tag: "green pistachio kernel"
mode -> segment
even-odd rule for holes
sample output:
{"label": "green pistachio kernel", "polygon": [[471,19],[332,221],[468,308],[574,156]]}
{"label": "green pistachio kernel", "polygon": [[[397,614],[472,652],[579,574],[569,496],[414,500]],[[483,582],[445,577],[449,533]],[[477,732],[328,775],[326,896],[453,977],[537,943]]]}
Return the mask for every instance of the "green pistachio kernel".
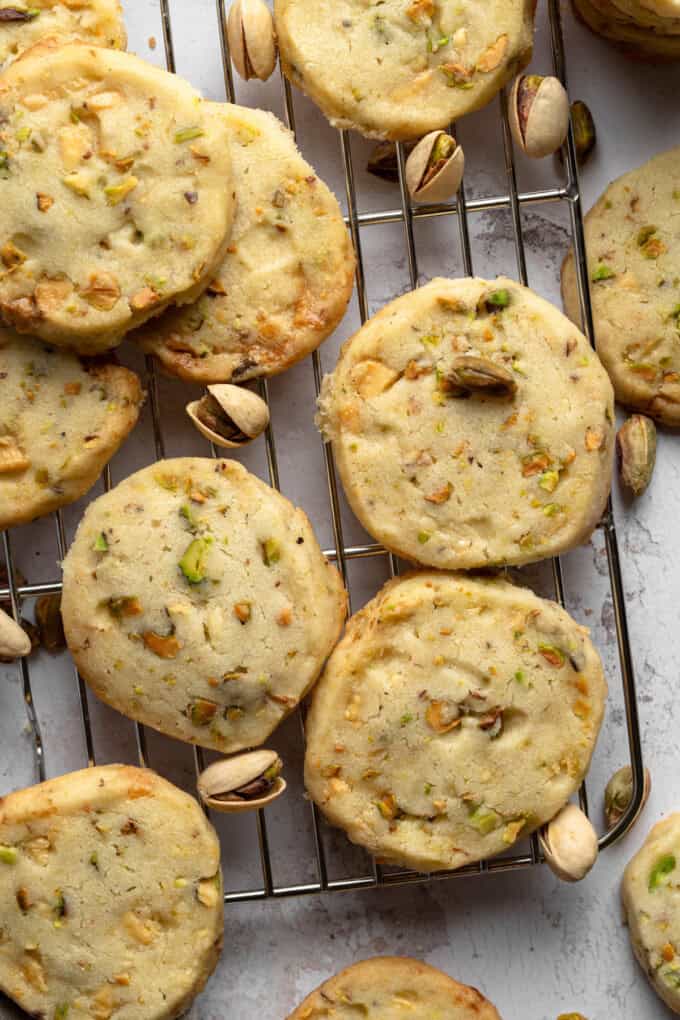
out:
{"label": "green pistachio kernel", "polygon": [[426,783],[424,787],[424,792],[427,797],[431,794],[433,788],[433,784],[429,783]]}
{"label": "green pistachio kernel", "polygon": [[99,870],[98,854],[96,850],[90,854],[89,863],[97,870]]}
{"label": "green pistachio kernel", "polygon": [[547,503],[543,508],[543,513],[545,516],[552,517],[557,515],[562,512],[563,509],[561,505],[557,503]]}
{"label": "green pistachio kernel", "polygon": [[0,861],[6,864],[12,865],[16,863],[18,859],[18,852],[15,847],[0,845]]}
{"label": "green pistachio kernel", "polygon": [[502,289],[493,292],[485,297],[485,303],[488,310],[496,310],[508,307],[510,303],[510,292],[506,289]]}
{"label": "green pistachio kernel", "polygon": [[184,518],[189,525],[191,531],[197,530],[199,522],[194,515],[192,508],[189,504],[184,504],[180,507],[179,512],[180,516]]}
{"label": "green pistachio kernel", "polygon": [[55,1007],[54,1020],[64,1020],[68,1017],[69,1009],[69,1004],[63,1003],[59,1004]]}
{"label": "green pistachio kernel", "polygon": [[195,126],[189,127],[179,130],[175,133],[174,140],[176,144],[181,144],[203,136],[204,132],[200,127]]}
{"label": "green pistachio kernel", "polygon": [[186,549],[178,565],[184,576],[190,584],[198,584],[205,580],[206,576],[205,560],[213,540],[211,536],[205,536],[193,540]]}
{"label": "green pistachio kernel", "polygon": [[429,541],[431,537],[431,533],[424,531],[420,531],[417,536],[418,542],[421,544],[425,544]]}
{"label": "green pistachio kernel", "polygon": [[201,698],[196,698],[189,706],[189,715],[192,723],[197,726],[207,726],[215,716],[217,712],[218,706],[216,702]]}
{"label": "green pistachio kernel", "polygon": [[659,858],[649,874],[648,888],[650,893],[666,883],[664,880],[676,867],[676,859],[674,855],[670,854]]}
{"label": "green pistachio kernel", "polygon": [[482,804],[475,809],[470,815],[468,821],[475,829],[483,835],[485,835],[495,830],[502,824],[502,818],[496,811]]}
{"label": "green pistachio kernel", "polygon": [[272,538],[270,538],[261,543],[263,560],[266,566],[271,566],[280,561],[281,551],[278,541]]}
{"label": "green pistachio kernel", "polygon": [[404,713],[400,719],[400,726],[403,727],[407,725],[413,721],[413,715],[410,713]]}
{"label": "green pistachio kernel", "polygon": [[548,492],[553,492],[559,483],[559,472],[555,470],[548,470],[541,474],[538,481],[539,486],[544,490]]}
{"label": "green pistachio kernel", "polygon": [[104,533],[100,532],[97,536],[93,545],[93,550],[99,552],[107,552],[109,548],[107,539]]}
{"label": "green pistachio kernel", "polygon": [[514,677],[515,681],[519,683],[524,683],[526,678],[524,671],[519,669],[515,672]]}
{"label": "green pistachio kernel", "polygon": [[592,282],[598,282],[607,280],[612,278],[616,275],[614,271],[604,263],[600,263],[596,268],[591,278]]}
{"label": "green pistachio kernel", "polygon": [[636,242],[639,247],[643,247],[657,231],[657,227],[653,225],[646,225],[639,230],[636,237]]}

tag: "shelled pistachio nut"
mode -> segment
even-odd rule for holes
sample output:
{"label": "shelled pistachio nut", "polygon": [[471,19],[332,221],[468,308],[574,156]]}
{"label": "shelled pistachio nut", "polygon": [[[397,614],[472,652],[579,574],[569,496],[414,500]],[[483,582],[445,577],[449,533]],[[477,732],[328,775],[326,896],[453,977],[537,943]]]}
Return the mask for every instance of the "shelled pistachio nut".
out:
{"label": "shelled pistachio nut", "polygon": [[634,414],[624,422],[617,435],[617,448],[619,456],[620,471],[622,483],[636,496],[641,495],[649,485],[655,467],[657,439],[656,426],[652,420],[644,415]]}
{"label": "shelled pistachio nut", "polygon": [[0,660],[12,660],[28,655],[32,649],[32,644],[30,638],[23,629],[6,613],[0,608]]}
{"label": "shelled pistachio nut", "polygon": [[215,384],[207,387],[207,395],[186,405],[186,411],[196,428],[215,445],[228,448],[237,448],[251,441],[263,432],[269,424],[270,417],[267,405],[258,395],[247,389],[229,384]]}
{"label": "shelled pistachio nut", "polygon": [[[613,775],[607,784],[604,797],[604,814],[607,830],[611,830],[622,818],[631,802],[633,794],[633,775],[631,766],[624,766]],[[631,823],[630,828],[636,823],[649,797],[651,789],[651,777],[649,771],[645,767],[644,772],[643,792],[641,803]]]}
{"label": "shelled pistachio nut", "polygon": [[514,139],[525,154],[532,158],[542,158],[555,152],[561,147],[568,133],[570,111],[568,98],[564,88],[557,78],[534,75],[520,75],[516,79],[511,92],[509,104],[509,122]]}
{"label": "shelled pistachio nut", "polygon": [[281,777],[282,761],[273,750],[262,749],[214,762],[200,774],[197,785],[199,794],[206,806],[214,810],[227,813],[259,809],[267,805],[283,793],[286,788],[285,780]]}
{"label": "shelled pistachio nut", "polygon": [[66,647],[66,643],[61,612],[61,596],[57,594],[50,594],[38,599],[35,606],[35,617],[40,645],[51,654],[56,654]]}
{"label": "shelled pistachio nut", "polygon": [[451,366],[444,379],[444,388],[449,396],[469,396],[475,394],[510,399],[516,394],[517,384],[513,375],[508,369],[493,360],[470,355],[460,355],[453,358]]}
{"label": "shelled pistachio nut", "polygon": [[578,100],[571,103],[571,117],[577,161],[581,165],[585,163],[595,146],[597,138],[594,120],[590,108],[582,101]]}
{"label": "shelled pistachio nut", "polygon": [[232,60],[240,76],[245,80],[257,78],[263,81],[270,77],[276,64],[276,39],[272,15],[263,0],[233,0],[227,20],[227,38]]}
{"label": "shelled pistachio nut", "polygon": [[432,203],[443,202],[455,195],[461,184],[464,172],[464,155],[462,147],[457,144],[456,140],[444,131],[432,131],[420,140],[410,154],[406,162],[406,182],[409,193],[415,201]]}
{"label": "shelled pistachio nut", "polygon": [[546,862],[555,875],[564,881],[573,882],[579,881],[585,877],[594,865],[598,854],[598,839],[594,827],[585,814],[575,804],[568,804],[539,832],[539,841]]}

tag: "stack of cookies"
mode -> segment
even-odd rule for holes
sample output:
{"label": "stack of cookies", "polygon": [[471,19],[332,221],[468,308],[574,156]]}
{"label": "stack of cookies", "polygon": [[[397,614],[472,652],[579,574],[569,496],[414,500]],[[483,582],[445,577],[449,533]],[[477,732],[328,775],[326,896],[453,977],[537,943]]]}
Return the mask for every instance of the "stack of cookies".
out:
{"label": "stack of cookies", "polygon": [[631,57],[655,61],[662,60],[671,61],[680,59],[680,0],[573,0],[574,8],[579,17],[596,33],[615,43]]}

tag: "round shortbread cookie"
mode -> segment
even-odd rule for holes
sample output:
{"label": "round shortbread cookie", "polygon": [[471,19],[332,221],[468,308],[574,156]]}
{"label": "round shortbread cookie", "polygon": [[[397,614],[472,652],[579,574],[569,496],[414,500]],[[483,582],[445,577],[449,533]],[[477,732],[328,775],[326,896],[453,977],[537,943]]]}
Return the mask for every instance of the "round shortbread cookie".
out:
{"label": "round shortbread cookie", "polygon": [[562,608],[504,580],[472,578],[461,574],[422,572],[392,580],[349,623],[314,692],[306,726],[305,784],[308,792],[332,824],[344,829],[350,839],[383,860],[428,872],[459,867],[500,853],[553,817],[578,788],[588,768],[602,720],[607,689],[600,660],[587,634]]}
{"label": "round shortbread cookie", "polygon": [[408,139],[419,137],[486,105],[532,57],[535,0],[471,0],[463,4],[445,3],[441,0],[387,0],[379,5],[356,0],[275,0],[274,8],[282,68],[289,79],[315,101],[336,128],[355,128],[369,137]]}
{"label": "round shortbread cookie", "polygon": [[312,686],[342,629],[347,600],[337,571],[324,559],[306,515],[235,461],[195,458],[162,461],[133,474],[88,507],[64,564],[62,611],[67,642],[82,674],[99,697],[126,715],[180,739],[229,753],[261,744]]}
{"label": "round shortbread cookie", "polygon": [[[627,22],[663,35],[680,35],[680,18],[660,15],[650,10],[639,0],[605,0],[607,6],[613,8],[620,18]],[[596,1],[596,6],[600,6],[600,0]]]}
{"label": "round shortbread cookie", "polygon": [[[659,155],[613,182],[585,218],[585,232],[597,351],[613,382],[617,400],[670,425],[680,425],[680,147]],[[579,322],[579,301],[573,252],[566,258],[562,272],[562,292],[566,312],[575,322]]]}
{"label": "round shortbread cookie", "polygon": [[499,1014],[491,1003],[475,989],[457,982],[441,971],[421,961],[405,957],[379,957],[361,961],[336,974],[308,996],[300,1006],[290,1015],[289,1020],[320,1020],[331,1017],[335,1020],[354,1020],[358,1016],[371,1020],[401,1020],[406,1015],[412,1020],[499,1020]]}
{"label": "round shortbread cookie", "polygon": [[593,0],[572,0],[573,7],[579,18],[595,33],[616,44],[627,55],[633,59],[673,61],[680,59],[680,36],[660,33],[603,13],[602,3],[608,0],[599,0],[600,6],[595,6]]}
{"label": "round shortbread cookie", "polygon": [[[363,526],[390,550],[413,561],[453,569],[524,563],[557,554],[587,539],[599,519],[609,494],[614,444],[612,392],[608,377],[583,336],[556,308],[515,282],[501,278],[491,283],[480,279],[437,280],[388,304],[345,344],[334,372],[324,380],[318,420],[325,437],[331,440],[348,500]],[[517,388],[512,396],[496,396],[480,389],[466,399],[452,384],[454,368],[475,358]]]}
{"label": "round shortbread cookie", "polygon": [[195,304],[170,310],[135,337],[172,375],[204,383],[239,381],[282,372],[313,350],[334,330],[346,309],[353,288],[354,254],[337,200],[297,150],[292,134],[271,113],[232,105],[213,104],[229,129],[234,179],[238,198],[236,216],[226,257],[206,292]]}
{"label": "round shortbread cookie", "polygon": [[9,329],[0,329],[0,530],[39,517],[76,500],[93,486],[106,465],[137,422],[143,396],[139,378],[126,368],[110,363],[82,361],[71,353],[48,347],[38,340],[19,336]]}
{"label": "round shortbread cookie", "polygon": [[72,39],[76,38],[91,44],[124,50],[127,42],[120,0],[0,0],[0,68],[41,40],[50,37]]}
{"label": "round shortbread cookie", "polygon": [[2,907],[0,950],[0,989],[32,1016],[53,1020],[90,1020],[111,1017],[122,1020],[173,1020],[186,1010],[216,966],[222,944],[223,904],[218,839],[195,800],[152,772],[122,765],[108,765],[79,771],[12,794],[0,800],[0,900]]}
{"label": "round shortbread cookie", "polygon": [[223,121],[209,114],[207,105],[186,82],[126,53],[74,43],[59,46],[52,41],[36,45],[0,77],[0,202],[3,212],[0,234],[0,316],[20,330],[87,354],[116,346],[126,332],[174,302],[193,301],[210,281],[226,250],[233,209],[228,135]]}
{"label": "round shortbread cookie", "polygon": [[673,1012],[680,1013],[680,812],[665,818],[653,827],[641,849],[632,859],[625,870],[622,885],[623,904],[633,950],[639,962],[656,991]]}

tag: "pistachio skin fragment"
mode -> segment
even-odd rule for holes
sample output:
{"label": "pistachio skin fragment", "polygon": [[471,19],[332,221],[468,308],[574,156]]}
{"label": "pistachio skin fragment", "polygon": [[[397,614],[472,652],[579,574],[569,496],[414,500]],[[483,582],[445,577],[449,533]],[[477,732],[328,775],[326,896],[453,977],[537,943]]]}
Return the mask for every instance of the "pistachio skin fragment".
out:
{"label": "pistachio skin fragment", "polygon": [[598,839],[594,828],[585,814],[576,805],[569,803],[539,832],[539,842],[544,855],[545,861],[556,876],[564,881],[573,882],[582,880],[592,868],[598,856]]}
{"label": "pistachio skin fragment", "polygon": [[583,101],[577,100],[571,104],[570,110],[577,161],[579,165],[585,164],[595,147],[597,139],[595,124],[592,114],[588,106]]}
{"label": "pistachio skin fragment", "polygon": [[657,435],[655,423],[645,415],[636,414],[628,418],[617,433],[617,448],[622,482],[636,497],[642,495],[651,481],[656,459]]}
{"label": "pistachio skin fragment", "polygon": [[242,79],[247,80],[254,78],[264,81],[270,77],[275,67],[277,56],[276,38],[272,14],[263,0],[233,0],[227,20],[227,37],[232,61]]}
{"label": "pistachio skin fragment", "polygon": [[[607,831],[611,830],[618,823],[625,813],[632,799],[633,793],[633,776],[631,766],[624,766],[613,775],[607,784],[604,796],[604,814]],[[630,827],[635,824],[646,804],[651,790],[651,777],[648,769],[645,769],[642,801]]]}
{"label": "pistachio skin fragment", "polygon": [[462,147],[446,131],[432,131],[419,141],[406,161],[406,183],[410,196],[414,201],[436,203],[446,201],[455,195],[460,187],[464,173],[465,159]]}
{"label": "pistachio skin fragment", "polygon": [[569,101],[565,90],[558,78],[533,75],[520,75],[515,80],[509,99],[509,121],[514,140],[521,150],[531,158],[543,158],[556,152],[565,141],[569,126]]}
{"label": "pistachio skin fragment", "polygon": [[0,661],[10,661],[30,654],[32,647],[31,640],[22,627],[13,620],[4,610],[0,609]]}

